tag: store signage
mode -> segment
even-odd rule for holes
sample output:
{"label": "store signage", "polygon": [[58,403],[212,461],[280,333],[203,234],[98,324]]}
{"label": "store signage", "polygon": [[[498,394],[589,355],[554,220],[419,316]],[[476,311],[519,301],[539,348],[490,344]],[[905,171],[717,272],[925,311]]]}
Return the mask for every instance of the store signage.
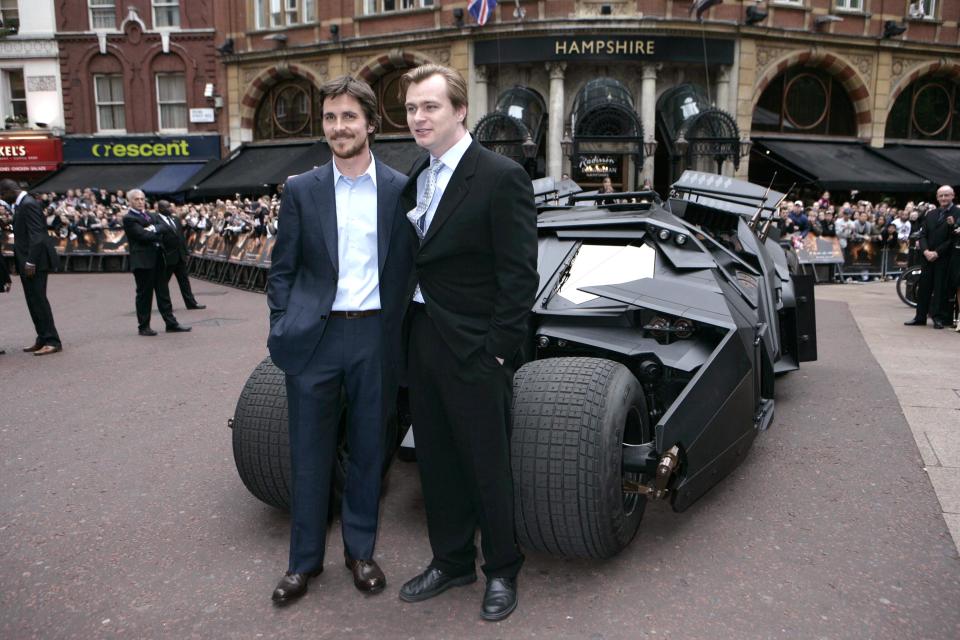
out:
{"label": "store signage", "polygon": [[211,123],[215,122],[214,108],[191,108],[189,111],[189,121],[192,123]]}
{"label": "store signage", "polygon": [[725,39],[708,39],[668,36],[649,36],[634,34],[597,36],[558,36],[484,40],[475,43],[474,60],[477,65],[550,61],[583,61],[616,60],[693,62],[715,64],[734,64],[734,41]]}
{"label": "store signage", "polygon": [[607,176],[618,172],[619,166],[619,159],[612,156],[597,155],[580,155],[578,159],[577,167],[581,175],[594,178]]}
{"label": "store signage", "polygon": [[62,161],[62,146],[60,138],[17,138],[0,138],[0,173],[22,173],[51,171],[57,169]]}
{"label": "store signage", "polygon": [[220,136],[190,136],[161,136],[69,137],[64,139],[63,150],[63,160],[70,162],[97,163],[108,162],[113,163],[134,162],[138,163],[151,162],[197,162],[220,158]]}

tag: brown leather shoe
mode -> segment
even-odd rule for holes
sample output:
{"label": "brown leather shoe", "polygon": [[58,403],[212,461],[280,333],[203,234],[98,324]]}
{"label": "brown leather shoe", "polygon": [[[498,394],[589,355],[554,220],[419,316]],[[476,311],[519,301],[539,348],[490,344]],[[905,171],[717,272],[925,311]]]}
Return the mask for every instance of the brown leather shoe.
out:
{"label": "brown leather shoe", "polygon": [[43,345],[41,344],[34,344],[34,345],[27,347],[23,348],[23,352],[30,353],[37,351],[43,347]]}
{"label": "brown leather shoe", "polygon": [[386,579],[384,574],[378,565],[375,560],[355,560],[347,557],[345,560],[346,567],[351,570],[356,588],[362,592],[370,594],[378,593],[384,589],[386,585]]}
{"label": "brown leather shoe", "polygon": [[287,572],[279,582],[272,594],[272,599],[275,605],[279,606],[283,606],[303,596],[307,591],[310,578],[319,575],[323,569],[317,571],[308,573],[295,573]]}
{"label": "brown leather shoe", "polygon": [[33,352],[33,356],[41,356],[59,352],[62,351],[62,347],[58,346],[49,345],[45,345]]}

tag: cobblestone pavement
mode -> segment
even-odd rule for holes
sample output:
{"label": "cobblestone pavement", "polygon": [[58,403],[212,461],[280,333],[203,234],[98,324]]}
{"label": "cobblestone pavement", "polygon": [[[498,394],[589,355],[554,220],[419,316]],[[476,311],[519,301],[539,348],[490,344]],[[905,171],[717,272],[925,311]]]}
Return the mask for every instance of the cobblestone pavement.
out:
{"label": "cobblestone pavement", "polygon": [[[0,434],[0,639],[111,638],[625,638],[960,638],[960,562],[931,481],[940,489],[931,454],[945,470],[951,446],[925,427],[928,444],[918,449],[911,428],[915,408],[954,413],[957,407],[902,403],[895,391],[903,384],[914,398],[927,398],[928,357],[903,357],[897,324],[909,313],[880,285],[890,336],[861,318],[860,304],[829,300],[870,295],[870,286],[817,288],[820,360],[777,380],[776,418],[738,469],[686,512],[676,515],[664,503],[651,503],[637,539],[618,557],[604,562],[562,559],[530,552],[520,580],[520,607],[509,619],[492,625],[478,618],[483,581],[420,604],[402,603],[397,588],[430,560],[416,465],[395,462],[384,502],[376,557],[389,577],[386,592],[369,598],[357,593],[340,561],[342,546],[335,529],[329,537],[327,568],[302,601],[283,611],[272,608],[268,596],[286,566],[288,517],[256,501],[241,485],[233,463],[228,419],[250,370],[264,357],[267,317],[264,296],[197,282],[194,288],[207,310],[187,312],[174,292],[178,318],[195,329],[190,333],[139,338],[133,313],[133,277],[127,273],[52,276],[49,294],[66,351],[39,359],[19,351],[34,339],[19,283],[0,302]],[[919,329],[930,341],[929,353],[957,353],[958,335]],[[887,349],[898,358],[894,375],[883,370]]]}

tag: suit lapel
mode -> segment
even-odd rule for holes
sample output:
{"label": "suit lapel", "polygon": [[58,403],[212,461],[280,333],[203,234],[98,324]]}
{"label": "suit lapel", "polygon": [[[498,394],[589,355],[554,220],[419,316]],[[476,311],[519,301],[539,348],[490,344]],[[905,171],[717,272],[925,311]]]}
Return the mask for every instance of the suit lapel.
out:
{"label": "suit lapel", "polygon": [[[313,183],[310,190],[314,206],[319,218],[319,226],[327,251],[335,272],[339,273],[338,254],[338,241],[336,207],[335,188],[333,181],[332,160],[315,170]],[[311,227],[308,220],[304,220],[304,228],[300,232],[308,234]]]}
{"label": "suit lapel", "polygon": [[469,190],[470,181],[475,172],[477,162],[479,155],[478,144],[475,140],[470,145],[458,164],[443,193],[422,245],[427,245],[449,219]]}
{"label": "suit lapel", "polygon": [[391,235],[395,220],[395,215],[397,208],[397,200],[400,195],[392,175],[382,170],[383,166],[380,162],[376,161],[375,168],[377,179],[377,228],[378,250],[378,274],[382,274],[390,244]]}

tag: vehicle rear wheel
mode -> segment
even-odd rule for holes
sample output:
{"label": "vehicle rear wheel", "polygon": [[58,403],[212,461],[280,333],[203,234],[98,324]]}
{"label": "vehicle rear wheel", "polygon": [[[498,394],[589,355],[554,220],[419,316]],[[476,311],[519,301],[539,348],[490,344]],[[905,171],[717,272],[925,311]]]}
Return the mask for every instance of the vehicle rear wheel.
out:
{"label": "vehicle rear wheel", "polygon": [[[257,498],[267,504],[283,510],[289,510],[290,482],[290,468],[287,399],[284,373],[268,357],[259,363],[249,377],[239,397],[232,422],[234,460],[241,479],[249,491]],[[337,458],[333,466],[331,512],[338,511],[342,494],[346,461],[349,455],[344,436],[345,411],[341,408],[340,429],[338,436]],[[387,473],[401,436],[397,418],[389,422],[384,435],[386,444],[383,474]]]}
{"label": "vehicle rear wheel", "polygon": [[897,293],[902,302],[911,307],[917,307],[917,290],[919,283],[921,272],[921,266],[914,266],[901,273],[897,280],[896,287]]}
{"label": "vehicle rear wheel", "polygon": [[625,444],[640,444],[651,439],[650,423],[642,388],[634,375],[622,364],[599,358],[555,358],[531,362],[521,368],[514,377],[513,421],[511,447],[518,537],[522,545],[552,554],[574,557],[605,558],[615,555],[634,538],[645,508],[646,497],[622,492],[623,479],[641,480],[622,473],[622,452]]}

